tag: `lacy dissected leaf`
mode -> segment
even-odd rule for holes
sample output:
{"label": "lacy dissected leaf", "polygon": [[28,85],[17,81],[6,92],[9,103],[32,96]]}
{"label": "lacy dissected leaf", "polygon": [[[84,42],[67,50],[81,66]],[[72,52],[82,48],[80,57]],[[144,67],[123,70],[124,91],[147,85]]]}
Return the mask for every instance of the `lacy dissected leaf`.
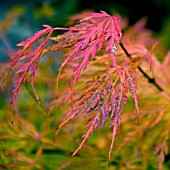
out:
{"label": "lacy dissected leaf", "polygon": [[[22,46],[23,48],[22,50],[18,50],[15,55],[16,55],[10,66],[8,74],[9,76],[9,74],[12,69],[17,63],[20,60],[24,60],[24,62],[21,67],[20,66],[16,72],[18,75],[16,82],[16,85],[13,91],[13,95],[11,100],[11,104],[14,104],[15,99],[20,87],[20,86],[24,81],[28,72],[30,71],[31,67],[32,67],[31,73],[30,74],[31,80],[31,84],[35,95],[37,100],[38,100],[38,96],[34,88],[34,80],[35,72],[37,68],[44,48],[49,38],[53,31],[53,30],[54,29],[47,25],[44,25],[46,28],[40,31],[39,31],[31,37],[26,40],[21,42],[22,43],[17,44],[17,46]],[[32,49],[33,47],[39,40],[44,34],[48,34],[42,43],[39,45],[34,49]]]}
{"label": "lacy dissected leaf", "polygon": [[[72,90],[70,91],[74,92],[74,88],[77,81],[82,70],[85,70],[87,67],[89,59],[94,59],[96,56],[97,52],[99,52],[102,48],[105,53],[108,51],[109,56],[113,61],[113,67],[114,65],[115,67],[116,63],[114,56],[115,52],[115,42],[119,43],[120,42],[121,34],[121,30],[119,21],[119,17],[114,17],[109,15],[103,11],[100,12],[102,13],[93,13],[88,17],[87,17],[74,26],[69,28],[69,31],[58,37],[52,39],[58,42],[56,43],[63,43],[63,46],[67,47],[72,46],[72,50],[67,53],[66,56],[67,57],[61,66],[60,71],[61,73],[61,69],[67,64],[69,60],[79,60],[79,63],[75,69],[74,68],[75,73],[74,77],[72,81]],[[60,77],[60,72],[59,75]]]}
{"label": "lacy dissected leaf", "polygon": [[100,128],[104,126],[108,119],[110,119],[110,127],[112,130],[112,141],[110,147],[109,160],[111,156],[111,150],[112,150],[116,133],[121,121],[121,116],[123,109],[123,105],[126,105],[128,98],[128,93],[130,93],[134,101],[136,109],[137,117],[138,115],[138,103],[136,91],[137,87],[136,81],[133,75],[135,73],[127,69],[121,68],[119,73],[122,76],[119,76],[116,69],[113,68],[108,70],[103,71],[100,76],[94,77],[87,82],[91,84],[86,91],[75,103],[76,107],[75,111],[71,112],[63,121],[59,126],[59,130],[69,121],[75,117],[79,114],[82,114],[86,118],[90,117],[85,126],[87,130],[83,136],[83,140],[82,141],[77,149],[73,154],[74,155],[81,149],[85,142],[93,131],[100,127]]}
{"label": "lacy dissected leaf", "polygon": [[[66,55],[66,59],[62,64],[60,68],[58,76],[60,76],[61,71],[63,67],[67,64],[69,60],[74,61],[78,59],[79,63],[74,69],[75,73],[74,77],[72,81],[72,87],[71,92],[74,94],[75,85],[78,80],[81,71],[86,69],[88,64],[89,59],[93,59],[96,57],[96,53],[103,49],[108,54],[109,58],[113,61],[112,65],[116,68],[116,61],[114,56],[116,47],[115,46],[115,42],[119,43],[121,36],[121,30],[119,21],[119,17],[111,16],[102,10],[101,13],[92,13],[87,17],[81,20],[79,23],[72,27],[68,28],[59,28],[61,27],[52,28],[48,25],[44,25],[46,28],[38,32],[26,40],[16,45],[21,47],[22,45],[23,49],[16,52],[16,56],[13,61],[10,67],[9,72],[11,71],[13,67],[17,64],[19,60],[24,60],[24,64],[15,72],[19,75],[16,82],[16,86],[13,91],[13,96],[11,100],[11,104],[13,104],[20,87],[21,83],[23,83],[27,74],[30,70],[32,68],[30,75],[31,79],[31,85],[37,100],[38,100],[38,96],[34,88],[34,80],[35,72],[37,68],[42,55],[48,52],[53,50],[57,50],[61,48],[71,47],[71,49]],[[55,30],[63,30],[67,32],[62,35],[50,39],[57,41],[55,42],[57,43],[45,49],[45,46],[52,33]],[[41,37],[48,33],[44,41],[33,50],[33,46],[38,42]]]}

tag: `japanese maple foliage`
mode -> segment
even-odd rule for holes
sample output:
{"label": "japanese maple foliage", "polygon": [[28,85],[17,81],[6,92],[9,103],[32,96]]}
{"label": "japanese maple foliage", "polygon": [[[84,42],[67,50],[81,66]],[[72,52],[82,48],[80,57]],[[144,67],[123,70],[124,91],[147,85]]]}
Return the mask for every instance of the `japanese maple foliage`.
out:
{"label": "japanese maple foliage", "polygon": [[[43,50],[47,42],[50,37],[51,33],[53,32],[53,28],[47,25],[44,25],[45,29],[39,31],[31,37],[24,41],[23,41],[16,45],[19,46],[23,47],[23,49],[16,52],[16,56],[13,60],[9,69],[8,76],[12,69],[18,62],[20,60],[24,60],[24,65],[23,63],[21,68],[20,66],[16,72],[18,75],[18,77],[16,81],[16,86],[13,91],[13,96],[11,100],[11,103],[13,106],[14,102],[14,101],[19,90],[20,86],[24,81],[27,74],[30,70],[32,66],[32,70],[30,74],[31,80],[31,85],[37,100],[39,99],[37,94],[34,88],[34,80],[35,72],[37,68],[42,55]],[[34,49],[32,49],[33,47],[43,35],[47,34],[48,32],[48,34],[44,41]]]}
{"label": "japanese maple foliage", "polygon": [[[58,81],[62,76],[64,67],[72,63],[71,71],[75,72],[74,73],[71,84],[70,95],[70,100],[72,104],[72,109],[69,108],[68,115],[59,126],[58,131],[69,121],[79,114],[82,114],[84,118],[89,117],[88,121],[85,127],[87,130],[83,136],[83,140],[80,144],[78,148],[73,154],[74,155],[80,150],[93,131],[100,127],[103,127],[109,118],[112,134],[112,139],[108,158],[111,159],[111,150],[112,150],[116,133],[121,122],[121,117],[123,112],[123,108],[127,101],[130,95],[134,102],[137,117],[139,118],[138,100],[137,93],[138,88],[136,79],[138,70],[147,78],[142,69],[139,67],[140,63],[139,61],[144,59],[148,60],[147,50],[144,44],[137,44],[136,48],[130,47],[127,43],[127,47],[130,53],[128,53],[124,47],[123,51],[119,46],[121,40],[122,32],[121,34],[120,18],[116,16],[111,16],[102,10],[100,13],[91,13],[88,17],[84,18],[72,27],[66,28],[62,28],[58,27],[54,28],[44,24],[44,29],[38,32],[31,37],[17,45],[23,47],[23,49],[17,51],[16,56],[10,65],[9,72],[22,60],[22,65],[18,65],[16,72],[17,76],[16,85],[13,91],[13,95],[11,101],[11,105],[13,105],[20,88],[20,86],[26,78],[26,75],[29,74],[31,79],[31,85],[37,100],[39,100],[38,94],[36,92],[34,86],[34,77],[39,63],[43,55],[51,51],[61,49],[64,51],[66,48],[65,59],[60,67],[57,79],[57,92],[59,92],[58,87]],[[94,73],[94,77],[87,79],[84,85],[85,87],[82,94],[75,91],[77,83],[83,74],[90,75]],[[99,62],[103,64],[102,69],[100,73],[96,70],[89,71],[87,66],[92,67]],[[65,33],[52,38],[52,33],[56,30],[61,30],[66,31]],[[49,39],[55,42],[53,45],[46,47],[46,45]],[[46,36],[40,44],[36,47],[34,47],[44,35]],[[56,101],[57,105],[59,99],[62,103],[62,96]]]}

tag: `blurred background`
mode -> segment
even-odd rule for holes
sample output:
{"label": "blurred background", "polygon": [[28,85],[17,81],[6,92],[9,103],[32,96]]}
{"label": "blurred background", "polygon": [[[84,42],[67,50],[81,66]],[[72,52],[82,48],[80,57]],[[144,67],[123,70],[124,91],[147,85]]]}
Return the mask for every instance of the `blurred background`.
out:
{"label": "blurred background", "polygon": [[[35,85],[41,100],[42,105],[38,105],[32,92],[29,82],[26,82],[24,86],[21,86],[21,92],[16,101],[14,119],[15,128],[13,129],[11,125],[8,121],[11,120],[9,112],[9,101],[14,82],[14,78],[12,74],[5,90],[0,86],[0,169],[25,169],[29,169],[60,170],[64,169],[71,170],[76,168],[80,170],[107,169],[127,169],[126,164],[133,169],[140,169],[142,164],[138,159],[140,153],[139,149],[135,156],[135,163],[129,159],[134,158],[131,153],[135,143],[132,142],[126,149],[122,149],[119,155],[115,154],[111,163],[112,167],[108,168],[107,163],[107,155],[110,142],[110,132],[107,127],[92,135],[90,142],[85,145],[85,149],[82,149],[81,154],[72,159],[70,155],[81,139],[81,133],[84,129],[80,122],[72,121],[61,133],[56,145],[53,144],[53,136],[57,125],[62,119],[62,114],[63,108],[58,108],[54,110],[48,118],[46,110],[54,97],[56,72],[60,61],[51,55],[47,58],[43,59],[43,61],[40,65],[37,78],[35,78]],[[98,0],[97,2],[92,0],[4,0],[0,0],[0,85],[3,82],[5,74],[9,65],[9,61],[13,58],[13,52],[17,49],[16,44],[32,35],[39,30],[41,30],[43,24],[47,24],[53,27],[67,27],[74,23],[69,22],[71,16],[84,11],[91,11],[98,12],[102,9],[110,14],[119,15],[127,19],[129,25],[132,25],[144,17],[147,20],[146,27],[152,31],[155,37],[161,38],[166,50],[170,49],[170,0],[141,0],[137,1],[119,0]],[[143,167],[149,170],[155,169],[155,157],[145,160]],[[120,134],[117,138],[115,145],[117,145],[124,139]],[[129,112],[134,112],[133,102],[129,103]],[[134,125],[134,122],[130,122],[128,126]],[[169,161],[169,157],[166,157],[166,161]],[[149,153],[144,153],[149,157]],[[169,162],[167,168],[170,167]],[[61,55],[59,52],[57,55]],[[149,147],[149,139],[148,144]]]}
{"label": "blurred background", "polygon": [[0,62],[6,61],[10,58],[5,53],[9,50],[15,49],[15,44],[24,39],[28,37],[38,30],[41,29],[43,24],[48,24],[54,27],[59,26],[68,26],[68,21],[70,16],[78,13],[84,11],[92,11],[99,12],[100,10],[104,10],[111,14],[118,14],[128,19],[130,25],[132,25],[143,17],[147,17],[147,27],[155,32],[157,36],[162,38],[168,49],[169,48],[170,36],[169,32],[170,28],[170,0],[146,0],[138,1],[116,0],[100,0],[96,1],[88,0],[85,1],[83,0],[28,0],[23,1],[17,0],[7,0],[3,1],[1,0],[0,3],[0,41]]}

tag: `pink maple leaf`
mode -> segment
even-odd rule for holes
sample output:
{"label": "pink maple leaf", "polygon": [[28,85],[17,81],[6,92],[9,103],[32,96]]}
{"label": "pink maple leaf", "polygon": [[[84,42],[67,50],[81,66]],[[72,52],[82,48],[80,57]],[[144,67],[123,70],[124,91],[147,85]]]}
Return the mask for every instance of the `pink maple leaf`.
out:
{"label": "pink maple leaf", "polygon": [[[74,69],[75,73],[74,77],[72,81],[72,87],[71,91],[74,95],[74,89],[77,81],[78,81],[81,71],[86,69],[88,64],[88,61],[95,58],[98,51],[99,52],[102,48],[106,54],[109,50],[108,54],[109,58],[113,61],[112,67],[116,67],[116,61],[114,56],[115,52],[115,42],[120,43],[121,34],[121,29],[119,21],[119,17],[111,16],[102,10],[101,13],[91,13],[91,15],[79,21],[80,22],[73,27],[70,27],[68,32],[63,35],[63,37],[67,37],[67,41],[71,42],[70,41],[71,38],[75,39],[76,40],[72,42],[73,49],[66,54],[67,57],[61,66],[59,71],[58,78],[59,78],[62,68],[66,65],[68,61],[72,59],[73,61],[78,60],[80,60],[78,66]],[[105,45],[106,41],[108,43]]]}
{"label": "pink maple leaf", "polygon": [[[38,96],[34,88],[34,80],[35,72],[37,68],[41,56],[44,48],[49,38],[53,31],[53,30],[54,29],[47,25],[42,25],[47,28],[40,31],[39,31],[32,36],[26,40],[19,43],[17,46],[21,46],[25,47],[21,50],[18,50],[15,55],[15,57],[10,66],[7,76],[8,76],[13,67],[20,61],[18,60],[23,60],[28,59],[25,62],[16,72],[18,75],[18,77],[16,81],[16,85],[13,91],[13,95],[10,103],[13,105],[15,100],[21,84],[25,81],[25,78],[27,74],[30,70],[31,66],[33,66],[32,71],[30,74],[31,79],[32,79],[31,83],[32,87],[33,90],[37,100],[38,100]],[[48,33],[47,37],[45,39],[39,46],[34,49],[32,49],[33,45],[35,45],[46,33]]]}

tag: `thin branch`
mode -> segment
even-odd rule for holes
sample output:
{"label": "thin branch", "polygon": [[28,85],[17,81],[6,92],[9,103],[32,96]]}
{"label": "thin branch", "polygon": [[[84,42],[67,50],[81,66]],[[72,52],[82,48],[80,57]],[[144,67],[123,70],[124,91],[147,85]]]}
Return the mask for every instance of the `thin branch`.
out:
{"label": "thin branch", "polygon": [[[145,73],[143,69],[139,66],[138,65],[138,69],[147,80],[148,78],[148,82],[154,85],[160,92],[165,91],[156,83],[154,78],[150,78],[147,74],[148,73]],[[121,41],[120,44],[120,45],[123,50],[129,59],[132,59],[132,57],[128,52],[122,43]]]}
{"label": "thin branch", "polygon": [[122,43],[121,41],[119,44],[129,59],[132,59],[131,55],[130,55]]}

